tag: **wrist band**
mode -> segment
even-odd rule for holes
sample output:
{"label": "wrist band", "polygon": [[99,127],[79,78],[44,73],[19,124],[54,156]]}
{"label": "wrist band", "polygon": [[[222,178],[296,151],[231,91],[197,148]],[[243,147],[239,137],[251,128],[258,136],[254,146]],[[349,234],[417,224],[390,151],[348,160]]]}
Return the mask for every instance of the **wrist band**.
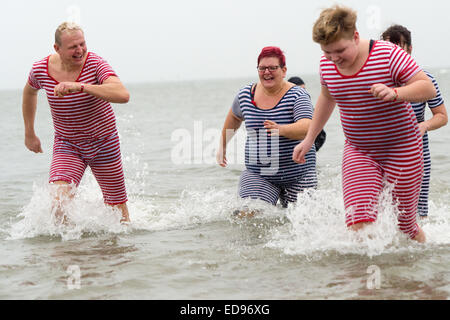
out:
{"label": "wrist band", "polygon": [[398,97],[398,92],[396,88],[393,88],[394,92],[395,92],[395,96],[393,101],[396,101]]}
{"label": "wrist band", "polygon": [[84,91],[84,84],[81,84],[80,94],[81,93]]}

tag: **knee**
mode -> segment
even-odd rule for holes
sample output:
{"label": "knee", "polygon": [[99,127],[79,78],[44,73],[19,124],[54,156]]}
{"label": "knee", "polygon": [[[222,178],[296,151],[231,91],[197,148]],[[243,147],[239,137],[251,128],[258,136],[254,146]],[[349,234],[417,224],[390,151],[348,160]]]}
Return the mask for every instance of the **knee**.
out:
{"label": "knee", "polygon": [[356,223],[348,227],[353,231],[358,231],[362,229],[371,223],[372,222],[359,222],[357,223]]}
{"label": "knee", "polygon": [[75,185],[73,183],[69,183],[65,181],[53,181],[55,182],[51,182],[51,186],[52,192],[54,196],[57,200],[61,200],[68,199],[73,197],[76,189]]}

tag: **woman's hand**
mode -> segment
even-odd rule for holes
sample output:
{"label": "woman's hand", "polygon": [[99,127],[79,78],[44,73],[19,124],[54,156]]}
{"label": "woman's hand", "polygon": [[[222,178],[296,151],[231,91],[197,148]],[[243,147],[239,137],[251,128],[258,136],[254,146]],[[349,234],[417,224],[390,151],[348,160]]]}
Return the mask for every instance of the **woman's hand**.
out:
{"label": "woman's hand", "polygon": [[264,127],[266,130],[269,136],[282,136],[282,129],[283,125],[280,125],[273,121],[269,120],[265,120],[264,123]]}
{"label": "woman's hand", "polygon": [[226,152],[227,151],[222,148],[219,148],[218,152],[217,150],[216,159],[217,163],[222,167],[226,167],[227,165]]}

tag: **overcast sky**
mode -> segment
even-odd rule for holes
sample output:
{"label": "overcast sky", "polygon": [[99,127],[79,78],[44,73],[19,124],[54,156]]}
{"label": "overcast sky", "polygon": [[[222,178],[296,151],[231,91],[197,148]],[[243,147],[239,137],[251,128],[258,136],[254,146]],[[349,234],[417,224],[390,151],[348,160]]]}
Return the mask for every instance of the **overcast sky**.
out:
{"label": "overcast sky", "polygon": [[404,24],[413,32],[413,55],[421,66],[428,68],[449,68],[448,54],[450,50],[449,23],[450,2],[443,0],[387,0],[359,1],[344,0],[338,1],[316,0],[161,0],[68,0],[3,1],[0,16],[0,30],[3,43],[0,52],[3,69],[0,81],[0,89],[14,89],[23,87],[32,63],[53,52],[54,31],[62,21],[71,20],[79,22],[84,29],[88,48],[106,59],[114,68],[124,83],[246,77],[255,76],[256,59],[263,46],[277,45],[286,53],[288,73],[298,75],[316,73],[321,52],[319,47],[311,38],[313,24],[322,9],[337,3],[349,6],[358,12],[357,26],[363,38],[379,38],[380,33],[392,23]]}

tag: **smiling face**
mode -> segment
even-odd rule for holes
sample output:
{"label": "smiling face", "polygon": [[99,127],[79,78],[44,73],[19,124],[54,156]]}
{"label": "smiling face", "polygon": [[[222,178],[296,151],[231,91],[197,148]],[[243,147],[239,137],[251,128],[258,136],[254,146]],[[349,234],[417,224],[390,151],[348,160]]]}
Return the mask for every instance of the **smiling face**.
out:
{"label": "smiling face", "polygon": [[[258,68],[266,68],[262,71],[258,70],[259,79],[263,87],[270,90],[271,89],[276,88],[281,85],[286,74],[287,69],[286,66],[280,68],[280,60],[276,57],[266,57],[261,59],[258,65]],[[270,70],[270,68],[274,69],[276,70]]]}
{"label": "smiling face", "polygon": [[358,55],[359,33],[355,32],[352,38],[348,39],[346,38],[342,38],[336,41],[329,44],[320,44],[326,58],[336,64],[337,67],[341,69],[347,69],[352,67],[356,60]]}
{"label": "smiling face", "polygon": [[61,59],[64,64],[69,65],[73,67],[79,67],[83,65],[85,58],[87,54],[87,49],[84,34],[81,30],[75,30],[71,31],[66,31],[61,34],[61,39],[60,44],[55,44],[54,46],[55,50],[59,55]]}

